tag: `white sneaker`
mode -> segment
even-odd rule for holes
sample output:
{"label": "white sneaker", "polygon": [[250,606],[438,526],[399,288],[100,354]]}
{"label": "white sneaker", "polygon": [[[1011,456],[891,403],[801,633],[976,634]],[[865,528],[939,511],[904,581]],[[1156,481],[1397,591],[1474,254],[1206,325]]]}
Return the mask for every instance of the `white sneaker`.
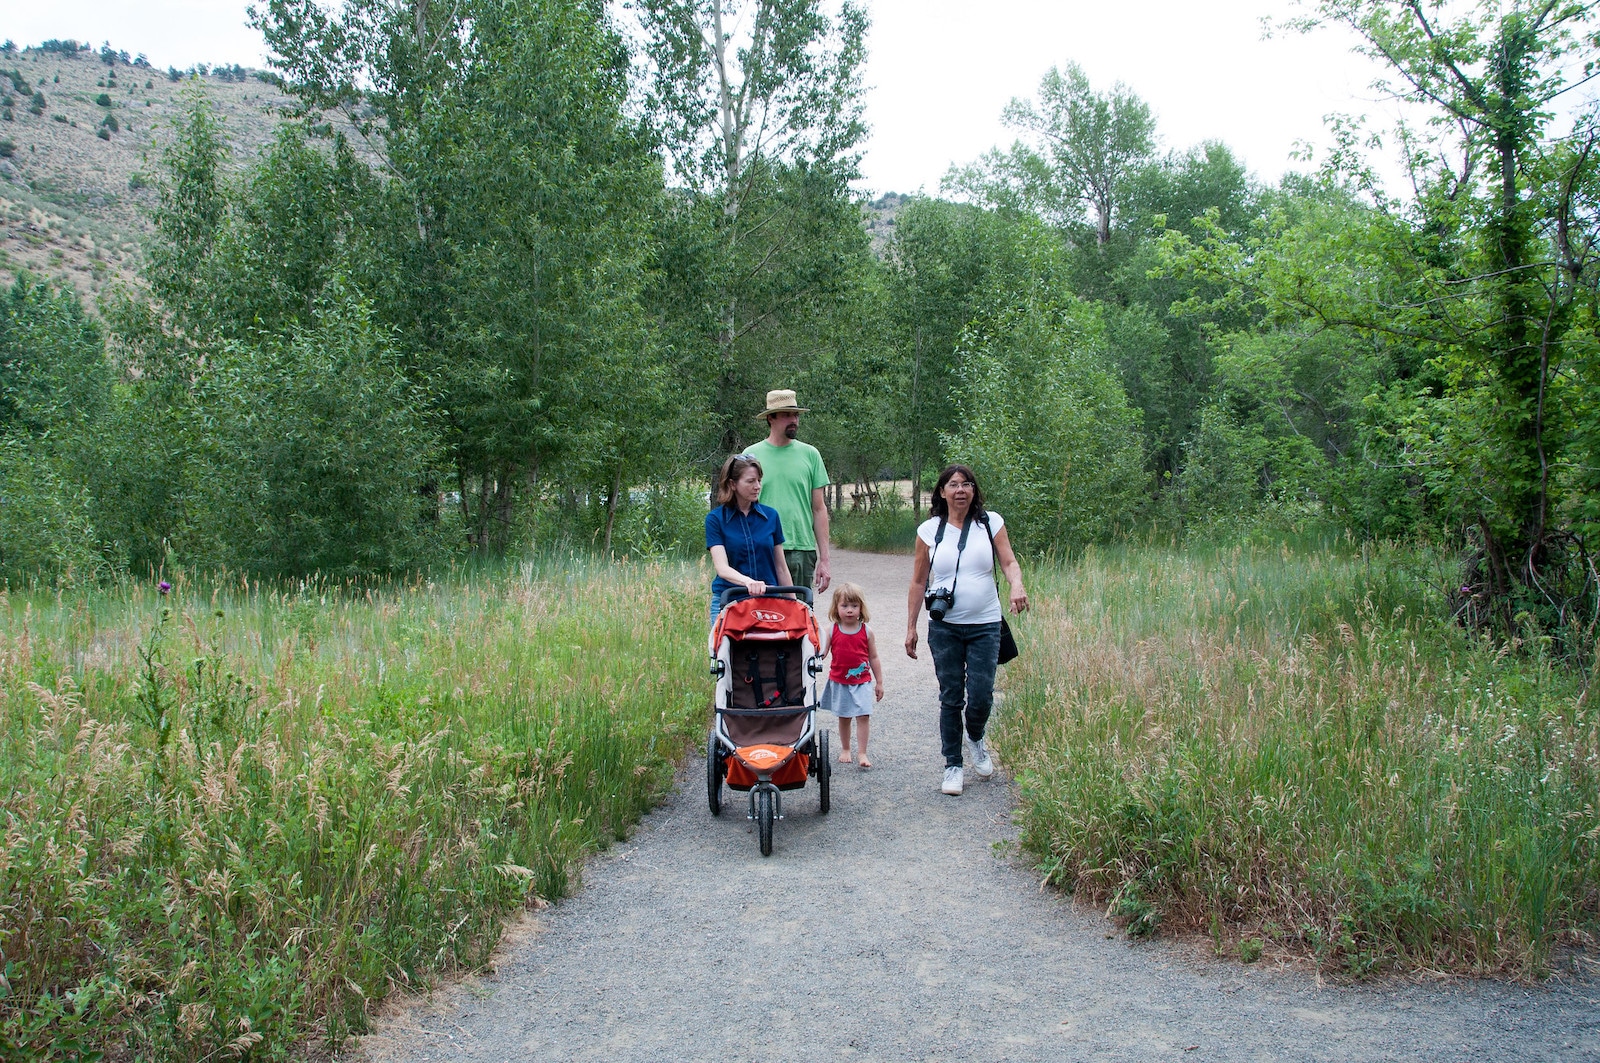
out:
{"label": "white sneaker", "polygon": [[963,769],[959,764],[945,767],[941,792],[947,795],[957,796],[962,794],[964,785]]}
{"label": "white sneaker", "polygon": [[973,753],[973,764],[976,774],[982,778],[990,778],[995,768],[984,738],[979,738],[970,742]]}

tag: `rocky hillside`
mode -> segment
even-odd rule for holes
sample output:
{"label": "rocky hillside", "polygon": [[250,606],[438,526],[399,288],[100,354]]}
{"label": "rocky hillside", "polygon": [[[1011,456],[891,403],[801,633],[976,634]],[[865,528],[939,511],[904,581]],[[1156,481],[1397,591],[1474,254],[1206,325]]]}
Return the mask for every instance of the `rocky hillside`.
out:
{"label": "rocky hillside", "polygon": [[139,259],[141,238],[149,231],[147,212],[155,201],[152,176],[183,107],[183,93],[202,91],[216,103],[237,160],[249,160],[270,138],[286,98],[246,70],[171,80],[164,72],[118,60],[110,66],[93,52],[61,53],[29,49],[0,55],[0,281],[9,284],[19,269],[69,279],[90,301],[116,278],[131,276]]}
{"label": "rocky hillside", "polygon": [[[184,93],[203,92],[216,104],[231,144],[234,165],[249,161],[268,143],[289,100],[250,71],[221,71],[176,79],[161,71],[119,60],[109,64],[93,51],[66,53],[31,48],[0,55],[0,282],[9,285],[19,270],[68,279],[87,299],[88,305],[115,280],[131,278],[138,266],[142,238],[151,230],[147,212],[155,205],[154,176],[184,108]],[[862,221],[880,255],[893,235],[895,215],[906,198],[890,192],[868,205]]]}

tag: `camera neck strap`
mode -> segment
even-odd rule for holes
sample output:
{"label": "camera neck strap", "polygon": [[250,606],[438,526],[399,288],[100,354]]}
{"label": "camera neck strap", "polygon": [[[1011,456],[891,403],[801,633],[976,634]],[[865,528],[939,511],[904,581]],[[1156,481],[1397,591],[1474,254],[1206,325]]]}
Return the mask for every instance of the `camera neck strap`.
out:
{"label": "camera neck strap", "polygon": [[[953,602],[959,575],[959,567],[970,529],[976,518],[970,511],[959,536],[957,547],[957,557],[950,590]],[[941,517],[940,522],[935,535],[933,552],[930,556],[930,579],[932,568],[932,561],[943,538],[948,522],[948,517]]]}

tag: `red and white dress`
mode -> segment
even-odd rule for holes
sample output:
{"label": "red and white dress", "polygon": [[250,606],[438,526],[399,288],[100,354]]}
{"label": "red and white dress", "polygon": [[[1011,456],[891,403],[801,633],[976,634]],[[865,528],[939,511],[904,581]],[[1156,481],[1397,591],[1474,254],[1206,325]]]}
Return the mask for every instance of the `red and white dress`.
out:
{"label": "red and white dress", "polygon": [[871,714],[874,702],[873,676],[871,672],[867,624],[863,624],[855,632],[845,633],[835,623],[829,638],[830,670],[820,707],[843,719]]}

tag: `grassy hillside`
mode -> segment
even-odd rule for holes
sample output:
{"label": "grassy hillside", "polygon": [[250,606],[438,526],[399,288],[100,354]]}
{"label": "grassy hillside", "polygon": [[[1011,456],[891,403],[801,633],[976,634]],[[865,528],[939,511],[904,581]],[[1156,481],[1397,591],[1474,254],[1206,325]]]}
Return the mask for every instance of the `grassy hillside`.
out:
{"label": "grassy hillside", "polygon": [[[91,51],[70,55],[27,49],[0,58],[0,90],[9,106],[0,111],[0,156],[10,142],[9,156],[0,157],[0,281],[10,284],[18,268],[68,278],[85,297],[95,295],[114,277],[131,275],[139,258],[139,240],[150,228],[145,212],[156,202],[150,176],[159,164],[161,150],[171,139],[173,119],[181,113],[184,90],[197,87],[210,97],[222,115],[238,161],[249,160],[270,139],[285,99],[275,88],[250,75],[240,82],[208,77],[171,81],[164,72],[118,62],[110,67]],[[43,111],[34,113],[32,91],[44,94]]]}

